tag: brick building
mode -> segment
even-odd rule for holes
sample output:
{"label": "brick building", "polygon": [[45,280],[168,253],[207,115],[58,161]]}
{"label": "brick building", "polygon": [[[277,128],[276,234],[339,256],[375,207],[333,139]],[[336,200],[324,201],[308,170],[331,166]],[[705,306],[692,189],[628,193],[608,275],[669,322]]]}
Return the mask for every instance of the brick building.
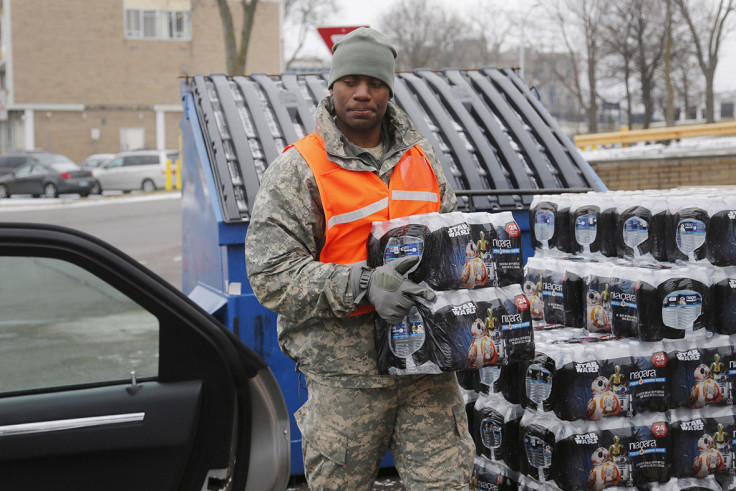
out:
{"label": "brick building", "polygon": [[[1,0],[0,23],[0,103],[4,102],[7,113],[0,106],[0,152],[37,148],[63,154],[79,162],[91,153],[110,153],[139,148],[176,148],[178,144],[178,125],[182,114],[179,89],[180,75],[221,73],[226,71],[222,27],[216,0]],[[280,69],[280,3],[276,0],[259,0],[248,54],[246,72],[278,73]],[[237,34],[241,10],[239,1],[230,1]]]}

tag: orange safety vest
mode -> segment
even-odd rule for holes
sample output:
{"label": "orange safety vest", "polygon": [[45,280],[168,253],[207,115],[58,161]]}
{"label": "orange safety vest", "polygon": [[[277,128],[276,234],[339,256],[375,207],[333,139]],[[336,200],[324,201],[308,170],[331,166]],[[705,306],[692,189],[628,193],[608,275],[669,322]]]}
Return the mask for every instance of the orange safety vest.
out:
{"label": "orange safety vest", "polygon": [[[409,149],[395,166],[388,186],[374,172],[346,170],[328,159],[323,139],[317,133],[312,133],[293,144],[311,168],[319,190],[326,221],[326,232],[325,243],[320,254],[320,261],[341,264],[352,264],[367,260],[367,242],[373,222],[417,214],[440,211],[441,200],[438,182],[430,163],[421,147],[417,145]],[[373,311],[373,306],[361,306],[351,315],[357,315]]]}

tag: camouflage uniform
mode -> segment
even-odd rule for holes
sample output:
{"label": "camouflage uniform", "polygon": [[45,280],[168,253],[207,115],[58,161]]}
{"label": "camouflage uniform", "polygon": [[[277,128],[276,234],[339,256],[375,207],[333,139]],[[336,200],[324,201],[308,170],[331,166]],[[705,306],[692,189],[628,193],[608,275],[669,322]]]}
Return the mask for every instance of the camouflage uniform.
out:
{"label": "camouflage uniform", "polygon": [[[297,422],[302,433],[305,468],[310,487],[317,489],[369,489],[388,445],[393,451],[395,463],[408,489],[465,489],[472,468],[474,447],[467,430],[467,420],[455,375],[393,377],[377,373],[374,339],[374,314],[349,317],[356,308],[349,280],[350,266],[319,262],[319,255],[325,240],[325,220],[319,192],[310,168],[296,148],[291,148],[276,159],[265,172],[256,199],[245,245],[248,276],[256,296],[263,305],[279,314],[277,323],[279,343],[284,353],[296,361],[298,370],[306,375],[310,398],[297,413]],[[346,140],[335,125],[332,99],[329,95],[319,105],[316,115],[316,131],[324,140],[330,160],[348,170],[375,172],[387,184],[394,166],[410,147],[420,144],[430,160],[440,185],[442,213],[456,208],[456,200],[432,148],[403,111],[390,101],[382,125],[383,157],[379,160]]]}

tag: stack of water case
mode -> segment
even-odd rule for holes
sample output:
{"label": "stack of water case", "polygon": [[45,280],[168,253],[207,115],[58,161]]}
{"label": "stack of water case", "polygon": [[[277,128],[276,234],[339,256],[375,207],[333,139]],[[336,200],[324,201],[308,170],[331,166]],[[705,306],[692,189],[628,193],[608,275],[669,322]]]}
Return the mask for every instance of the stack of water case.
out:
{"label": "stack of water case", "polygon": [[523,261],[521,249],[521,232],[510,211],[493,214],[479,212],[417,215],[374,223],[368,242],[368,266],[376,267],[399,258],[418,255],[422,258],[409,274],[409,279],[434,289],[438,298],[433,302],[422,302],[398,325],[390,325],[379,319],[375,330],[379,371],[392,374],[435,373],[501,366],[533,357],[535,351],[529,306],[520,286],[523,275]]}
{"label": "stack of water case", "polygon": [[627,489],[736,489],[736,411],[733,406],[736,359],[732,336],[736,331],[736,199],[728,192],[711,189],[596,193],[537,197],[529,208],[535,256],[527,261],[523,286],[535,331],[535,358],[503,366],[494,381],[471,380],[479,395],[473,398],[474,420],[472,426],[478,452],[474,482],[477,489],[553,489],[576,490]]}

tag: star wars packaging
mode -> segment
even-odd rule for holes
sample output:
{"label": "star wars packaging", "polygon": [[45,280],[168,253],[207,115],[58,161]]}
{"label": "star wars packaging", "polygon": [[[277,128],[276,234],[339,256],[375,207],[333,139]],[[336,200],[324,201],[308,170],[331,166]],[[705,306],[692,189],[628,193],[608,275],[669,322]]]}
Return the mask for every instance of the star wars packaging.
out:
{"label": "star wars packaging", "polygon": [[611,333],[618,337],[639,337],[639,316],[637,294],[637,286],[647,274],[640,269],[623,265],[614,269],[613,277],[609,286],[611,321]]}
{"label": "star wars packaging", "polygon": [[607,263],[589,264],[588,273],[584,278],[584,283],[583,292],[585,300],[585,326],[590,333],[611,333],[611,322],[612,316],[610,290],[610,285],[613,279],[614,265]]}
{"label": "star wars packaging", "polygon": [[383,222],[374,222],[368,241],[368,265],[374,268],[385,263],[386,259],[418,254],[414,250],[421,248],[422,259],[414,271],[409,274],[409,278],[416,283],[424,282],[434,290],[446,291],[508,285],[521,283],[523,272],[523,259],[521,249],[521,231],[510,212],[492,214],[486,213],[455,213],[444,214],[434,213],[400,218]]}
{"label": "star wars packaging", "polygon": [[710,329],[716,333],[728,335],[736,334],[736,267],[728,267],[724,268],[714,268],[712,275],[712,284],[710,288],[710,304],[713,307],[709,309],[710,315]]}
{"label": "star wars packaging", "polygon": [[418,308],[426,326],[430,352],[429,359],[443,371],[455,371],[468,368],[477,369],[491,365],[501,365],[524,358],[532,357],[534,350],[533,333],[527,300],[518,284],[502,288],[487,288],[473,291],[463,290],[444,292],[437,292],[437,299],[431,303],[421,299]]}
{"label": "star wars packaging", "polygon": [[495,461],[501,461],[514,470],[519,470],[519,424],[524,413],[524,409],[520,405],[510,403],[504,399],[501,394],[481,394],[475,403],[474,410],[472,435],[476,445],[476,453]]}
{"label": "star wars packaging", "polygon": [[715,406],[732,405],[734,397],[733,387],[736,376],[736,357],[731,340],[728,336],[718,335],[708,336],[709,333],[704,333],[689,339],[666,342],[669,369],[668,388],[670,407],[675,408],[679,407],[700,408],[711,405]]}
{"label": "star wars packaging", "polygon": [[583,281],[576,271],[580,268],[577,262],[560,259],[530,257],[527,261],[523,286],[523,290],[529,301],[532,320],[535,329],[547,329],[565,326],[570,327],[582,327],[582,308],[581,304]]}
{"label": "star wars packaging", "polygon": [[474,464],[470,488],[473,491],[515,491],[520,489],[518,483],[519,473],[510,469],[504,465],[481,456],[476,456],[474,460]]}
{"label": "star wars packaging", "polygon": [[628,456],[625,445],[631,441],[631,428],[628,422],[619,420],[618,424],[598,425],[586,422],[580,422],[564,425],[556,443],[552,461],[553,476],[557,485],[566,490],[601,490],[613,487],[633,487],[633,468],[631,460]]}
{"label": "star wars packaging", "polygon": [[574,360],[558,367],[553,380],[553,388],[549,404],[560,419],[569,420],[585,419],[595,421],[614,416],[629,417],[639,413],[650,411],[665,411],[667,407],[667,373],[666,356],[660,343],[648,343],[644,345],[632,340],[621,339],[592,344],[576,351]]}
{"label": "star wars packaging", "polygon": [[705,478],[713,474],[718,478],[726,478],[733,475],[736,471],[736,461],[734,453],[736,449],[736,420],[732,407],[724,407],[718,408],[709,407],[699,410],[690,410],[680,409],[674,410],[669,413],[673,444],[676,451],[672,453],[672,474],[679,478]]}

